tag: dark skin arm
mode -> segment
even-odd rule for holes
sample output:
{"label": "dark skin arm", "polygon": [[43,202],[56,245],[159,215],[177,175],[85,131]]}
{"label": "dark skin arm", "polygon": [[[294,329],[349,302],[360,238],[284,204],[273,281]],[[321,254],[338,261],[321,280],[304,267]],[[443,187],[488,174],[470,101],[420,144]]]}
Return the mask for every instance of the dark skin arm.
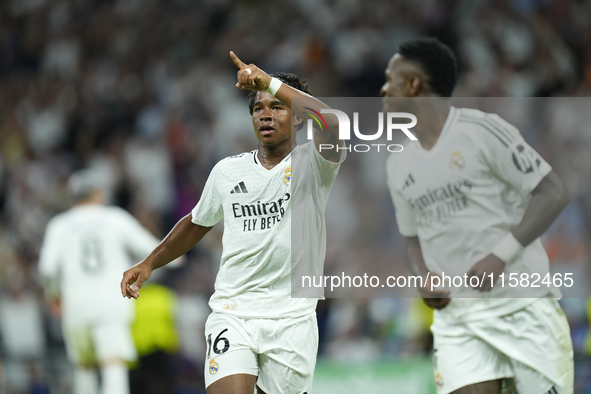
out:
{"label": "dark skin arm", "polygon": [[[567,191],[555,172],[551,171],[537,186],[531,193],[531,198],[525,212],[521,222],[511,231],[513,235],[523,246],[527,246],[544,233],[550,226],[570,201]],[[499,275],[504,272],[505,267],[505,263],[497,257],[491,253],[483,259],[476,263],[468,272],[468,277],[476,276],[481,277],[485,272],[487,276],[492,272],[496,282]],[[479,291],[491,291],[491,283],[485,283],[483,286],[479,287]]]}
{"label": "dark skin arm", "polygon": [[[413,275],[422,277],[425,279],[429,271],[425,265],[419,239],[417,236],[412,237],[405,237],[407,250],[407,263]],[[431,280],[428,284],[425,280],[424,286],[418,289],[426,305],[432,308],[441,309],[447,306],[451,300],[449,297],[449,291],[441,290],[430,291]],[[431,273],[430,277],[436,276],[436,274]]]}
{"label": "dark skin arm", "polygon": [[551,171],[537,186],[531,193],[532,197],[527,207],[526,211],[520,224],[511,231],[515,237],[523,246],[527,246],[544,233],[551,225],[559,215],[570,202],[570,198],[566,189],[555,172]]}
{"label": "dark skin arm", "polygon": [[[304,107],[312,108],[316,111],[331,108],[319,100],[303,92],[293,88],[283,83],[274,96],[283,103],[303,120],[312,119],[306,112],[311,112]],[[326,127],[321,130],[317,129],[314,135],[314,140],[316,147],[324,158],[337,163],[341,156],[341,152],[337,152],[336,147],[344,145],[344,142],[338,139],[338,132],[339,128],[336,116],[329,114],[323,115],[326,121]],[[267,91],[273,78],[254,64],[246,64],[239,59],[233,52],[230,52],[230,56],[238,68],[237,77],[238,81],[236,85],[237,88],[259,91]],[[330,149],[319,149],[320,144],[329,144],[336,148]],[[297,105],[292,105],[292,99],[299,98],[304,100],[297,100]]]}
{"label": "dark skin arm", "polygon": [[61,318],[62,315],[61,300],[60,298],[52,298],[47,300],[47,304],[50,310],[53,315],[59,318]]}
{"label": "dark skin arm", "polygon": [[[165,265],[183,255],[191,249],[210,231],[212,227],[204,227],[191,222],[191,214],[188,214],[177,222],[177,223],[165,238],[155,249],[152,253],[141,262],[124,272],[121,284],[121,290],[123,297],[138,299],[139,295],[139,289],[143,284],[151,275],[152,271]],[[135,282],[135,288],[131,287]]]}

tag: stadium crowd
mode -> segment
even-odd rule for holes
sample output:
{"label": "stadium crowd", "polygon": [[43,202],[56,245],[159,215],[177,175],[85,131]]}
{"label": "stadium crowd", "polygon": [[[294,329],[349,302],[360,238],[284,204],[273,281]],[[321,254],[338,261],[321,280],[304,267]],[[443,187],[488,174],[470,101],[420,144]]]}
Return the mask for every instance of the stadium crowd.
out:
{"label": "stadium crowd", "polygon": [[[67,375],[52,372],[68,368],[57,321],[47,311],[35,269],[47,220],[69,207],[65,181],[73,171],[87,166],[100,173],[111,202],[130,211],[159,238],[196,204],[212,166],[223,157],[257,148],[247,126],[249,117],[245,93],[235,88],[235,67],[228,55],[229,50],[269,72],[283,70],[304,74],[316,97],[376,97],[384,80],[384,68],[401,41],[419,35],[435,36],[453,48],[460,62],[460,82],[453,96],[466,97],[538,96],[543,97],[585,97],[591,94],[591,2],[583,0],[456,0],[452,1],[308,0],[269,2],[226,0],[8,0],[0,2],[0,326],[2,370],[11,393],[47,393],[50,387],[67,387]],[[581,98],[582,108],[563,100],[545,110],[556,119],[521,130],[527,140],[552,164],[570,191],[572,203],[544,239],[555,271],[575,272],[588,279],[589,242],[591,231],[591,159],[590,100]],[[429,350],[428,315],[417,300],[398,298],[332,299],[319,303],[320,357],[332,360],[363,360],[418,355]],[[362,234],[357,241],[376,240],[386,252],[379,256],[368,248],[347,264],[353,271],[358,261],[382,261],[384,273],[389,271],[386,256],[403,264],[403,243],[392,217],[392,204],[386,189],[363,174],[359,155],[352,155],[343,166],[329,204],[327,272],[344,258],[341,247],[352,234]],[[204,346],[202,334],[220,253],[221,229],[214,229],[192,253],[184,267],[164,274],[160,281],[174,289],[177,299],[177,328],[182,345],[175,361],[179,375],[177,392],[200,393]],[[562,303],[569,318],[577,357],[591,356],[591,341],[585,342],[588,326],[583,299],[567,297]],[[577,385],[591,390],[590,368],[579,367]],[[352,212],[344,219],[329,212]]]}

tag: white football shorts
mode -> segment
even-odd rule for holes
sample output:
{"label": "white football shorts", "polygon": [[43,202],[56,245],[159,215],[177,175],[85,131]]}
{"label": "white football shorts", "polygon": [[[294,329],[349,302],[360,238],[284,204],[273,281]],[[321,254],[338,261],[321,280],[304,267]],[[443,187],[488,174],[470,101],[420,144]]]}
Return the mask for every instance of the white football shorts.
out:
{"label": "white football shorts", "polygon": [[83,366],[94,366],[98,365],[102,362],[114,359],[121,359],[127,361],[134,361],[137,357],[136,351],[131,332],[130,325],[122,323],[118,324],[114,323],[104,324],[78,324],[72,323],[68,324],[64,324],[63,332],[68,356],[72,363]]}
{"label": "white football shorts", "polygon": [[248,374],[258,376],[257,386],[267,393],[280,394],[295,394],[310,393],[316,361],[318,345],[318,330],[315,312],[296,318],[266,319],[245,319],[224,313],[214,312],[208,317],[205,328],[206,349],[205,368],[205,382],[207,387],[218,380],[234,374]]}
{"label": "white football shorts", "polygon": [[467,385],[498,379],[506,379],[503,384],[508,388],[514,386],[519,394],[573,394],[574,372],[573,350],[569,326],[565,316],[557,301],[550,298],[542,298],[515,313],[472,322],[455,323],[445,319],[436,319],[431,328],[434,335],[434,366],[435,380],[438,394],[447,394]]}

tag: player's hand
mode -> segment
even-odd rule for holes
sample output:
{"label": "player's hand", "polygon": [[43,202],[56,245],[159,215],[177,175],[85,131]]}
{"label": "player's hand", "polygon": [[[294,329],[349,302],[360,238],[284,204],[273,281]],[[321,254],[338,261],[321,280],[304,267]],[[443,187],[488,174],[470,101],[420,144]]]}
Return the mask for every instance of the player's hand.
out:
{"label": "player's hand", "polygon": [[[478,282],[479,286],[477,287],[480,292],[485,292],[490,291],[498,279],[500,274],[504,273],[505,263],[492,253],[479,261],[467,272],[468,280],[472,277],[478,277]],[[490,277],[491,272],[493,275],[493,279],[492,284]],[[483,280],[483,284],[479,282]]]}
{"label": "player's hand", "polygon": [[62,314],[61,302],[60,299],[53,299],[47,301],[48,306],[52,314],[58,318],[61,318]]}
{"label": "player's hand", "polygon": [[122,281],[121,282],[121,288],[122,296],[124,297],[137,299],[139,296],[139,290],[145,281],[150,278],[152,270],[146,262],[145,260],[144,260],[124,272]]}
{"label": "player's hand", "polygon": [[423,279],[423,287],[420,287],[419,290],[424,303],[431,308],[438,309],[443,309],[448,305],[451,300],[449,291],[441,289],[435,289],[431,290],[431,286],[433,277],[440,277],[436,274],[430,272],[428,282],[424,276]]}
{"label": "player's hand", "polygon": [[268,89],[270,85],[272,77],[252,63],[247,65],[243,62],[231,51],[230,54],[231,58],[239,69],[237,73],[237,80],[236,87],[242,89],[246,89],[258,91],[264,91]]}

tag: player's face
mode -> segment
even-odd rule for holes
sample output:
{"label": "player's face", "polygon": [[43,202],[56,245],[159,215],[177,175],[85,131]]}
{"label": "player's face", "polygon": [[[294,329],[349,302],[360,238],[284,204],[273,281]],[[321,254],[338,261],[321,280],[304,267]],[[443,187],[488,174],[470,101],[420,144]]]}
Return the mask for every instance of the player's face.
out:
{"label": "player's face", "polygon": [[390,60],[385,72],[386,78],[386,82],[382,87],[380,93],[382,97],[407,97],[408,93],[405,88],[405,83],[406,79],[402,73],[402,69],[403,57],[399,54],[395,54]]}
{"label": "player's face", "polygon": [[385,72],[386,80],[380,91],[381,96],[384,97],[383,102],[383,110],[386,112],[393,112],[397,111],[408,110],[405,104],[407,100],[393,99],[387,99],[390,98],[401,98],[414,96],[410,90],[409,91],[408,65],[400,54],[395,54],[390,60]]}
{"label": "player's face", "polygon": [[258,92],[255,98],[255,102],[253,106],[253,113],[252,117],[253,125],[257,139],[262,146],[272,148],[276,147],[291,140],[292,131],[291,120],[291,110],[283,103],[273,96],[266,92]]}

